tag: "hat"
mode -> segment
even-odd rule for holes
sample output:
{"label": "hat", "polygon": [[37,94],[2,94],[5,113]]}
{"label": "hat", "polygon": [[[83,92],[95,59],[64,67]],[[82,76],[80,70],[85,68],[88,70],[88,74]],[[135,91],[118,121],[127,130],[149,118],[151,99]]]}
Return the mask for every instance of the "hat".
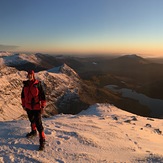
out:
{"label": "hat", "polygon": [[28,73],[27,78],[29,74],[32,74],[34,77],[34,70],[29,70]]}

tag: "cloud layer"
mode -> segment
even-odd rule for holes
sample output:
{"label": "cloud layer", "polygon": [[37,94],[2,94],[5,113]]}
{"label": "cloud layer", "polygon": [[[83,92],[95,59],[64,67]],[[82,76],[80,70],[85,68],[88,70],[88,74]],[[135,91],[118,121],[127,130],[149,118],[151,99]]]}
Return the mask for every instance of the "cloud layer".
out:
{"label": "cloud layer", "polygon": [[13,50],[19,47],[20,46],[10,45],[4,45],[0,44],[0,50],[3,51],[9,50]]}

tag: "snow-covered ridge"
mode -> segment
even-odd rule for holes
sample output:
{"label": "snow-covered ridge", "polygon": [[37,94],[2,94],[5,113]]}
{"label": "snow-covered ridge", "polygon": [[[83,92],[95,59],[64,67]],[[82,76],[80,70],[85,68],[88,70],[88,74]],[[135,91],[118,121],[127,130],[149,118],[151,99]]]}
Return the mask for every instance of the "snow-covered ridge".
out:
{"label": "snow-covered ridge", "polygon": [[30,162],[37,163],[65,163],[69,162],[74,163],[78,162],[87,163],[99,163],[127,162],[131,163],[146,162],[146,163],[153,162],[163,162],[163,153],[162,155],[163,147],[163,137],[162,133],[163,129],[162,120],[156,119],[152,119],[135,115],[121,110],[109,104],[95,104],[85,111],[77,115],[59,115],[49,118],[43,119],[43,121],[46,137],[45,151],[41,152],[37,151],[39,144],[39,138],[27,139],[25,137],[26,133],[30,131],[30,125],[27,120],[23,120],[4,122],[0,122],[1,129],[0,136],[0,162],[3,163],[9,162],[16,163],[26,163]]}
{"label": "snow-covered ridge", "polygon": [[[0,96],[1,100],[0,105],[0,121],[16,119],[23,117],[24,117],[24,112],[21,106],[21,96],[20,98],[22,88],[23,86],[23,80],[27,80],[26,75],[27,77],[27,72],[25,71],[19,71],[14,68],[8,67],[2,67],[0,71],[0,92],[1,92]],[[65,65],[61,68],[65,71],[59,71],[58,73],[54,73],[46,71],[41,71],[35,74],[36,79],[38,79],[42,81],[46,88],[47,105],[45,109],[46,109],[48,113],[54,112],[56,107],[55,104],[58,99],[66,94],[67,94],[68,90],[69,90],[68,96],[71,97],[73,90],[77,90],[79,87],[79,78],[71,68]]]}
{"label": "snow-covered ridge", "polygon": [[18,65],[26,63],[30,63],[39,64],[40,60],[35,54],[25,54],[21,53],[19,54],[15,54],[7,52],[0,52],[0,60],[1,58],[0,63],[1,66],[2,61],[4,65],[9,66]]}
{"label": "snow-covered ridge", "polygon": [[6,51],[0,51],[0,57],[9,56],[14,54]]}
{"label": "snow-covered ridge", "polygon": [[2,67],[6,64],[5,63],[4,57],[8,57],[14,54],[12,54],[12,53],[4,51],[0,51],[0,67]]}
{"label": "snow-covered ridge", "polygon": [[63,73],[68,75],[69,76],[73,76],[79,78],[79,75],[71,68],[65,64],[62,65],[62,66],[51,68],[53,69],[48,70],[48,72],[57,73]]}
{"label": "snow-covered ridge", "polygon": [[40,59],[39,60],[35,54],[29,54],[31,55],[27,54],[29,55],[25,54],[20,54],[19,57],[20,58],[25,61],[27,61],[33,63],[39,63]]}

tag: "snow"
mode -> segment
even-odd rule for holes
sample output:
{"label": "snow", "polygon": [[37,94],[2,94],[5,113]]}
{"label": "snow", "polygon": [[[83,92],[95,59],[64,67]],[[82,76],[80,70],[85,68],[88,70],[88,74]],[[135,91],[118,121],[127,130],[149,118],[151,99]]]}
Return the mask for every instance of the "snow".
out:
{"label": "snow", "polygon": [[93,66],[94,65],[98,64],[96,62],[92,62]]}
{"label": "snow", "polygon": [[4,65],[4,62],[3,58],[0,58],[0,67]]}
{"label": "snow", "polygon": [[39,61],[37,57],[35,56],[37,55],[32,54],[28,55],[30,54],[20,54],[19,56],[22,60],[33,63],[37,63]]}
{"label": "snow", "polygon": [[4,62],[2,63],[4,64],[9,66],[14,65],[19,65],[30,62],[31,63],[38,64],[40,60],[37,58],[35,54],[25,54],[21,53],[23,54],[19,53],[21,54],[16,54],[5,52],[1,53],[3,52],[0,52],[0,60],[1,58],[0,62],[0,65],[2,64],[1,62]]}
{"label": "snow", "polygon": [[[27,72],[25,71],[19,71],[13,68],[5,67],[0,70],[0,93],[1,91],[0,98],[1,98],[0,103],[0,121],[8,121],[16,119],[21,119],[21,117],[24,117],[24,113],[22,109],[21,102],[21,92],[23,85],[23,81],[26,80]],[[41,71],[37,73],[35,73],[35,77],[40,80],[46,85],[47,89],[46,88],[48,102],[47,100],[47,107],[44,109],[48,109],[59,97],[64,95],[67,90],[76,90],[78,86],[76,85],[80,82],[76,75],[70,68],[68,69],[62,73],[58,72],[59,73],[54,73],[46,71]]]}
{"label": "snow", "polygon": [[0,51],[0,57],[9,56],[14,54],[6,51]]}
{"label": "snow", "polygon": [[5,62],[3,58],[5,57],[9,57],[13,54],[5,51],[0,51],[0,67],[4,66],[5,64]]}
{"label": "snow", "polygon": [[37,163],[77,163],[75,162],[86,163],[90,162],[93,163],[124,162],[163,162],[163,135],[156,132],[158,128],[162,131],[163,129],[163,121],[159,119],[152,119],[135,115],[127,112],[108,104],[96,104],[76,115],[66,115],[62,114],[51,117],[52,118],[43,119],[43,123],[46,136],[46,145],[44,151],[38,151],[39,140],[38,136],[32,139],[25,138],[26,133],[30,131],[30,125],[27,119],[11,121],[0,122],[0,126],[1,130],[0,135],[0,163],[10,163],[8,162],[17,163],[30,163],[28,162]]}

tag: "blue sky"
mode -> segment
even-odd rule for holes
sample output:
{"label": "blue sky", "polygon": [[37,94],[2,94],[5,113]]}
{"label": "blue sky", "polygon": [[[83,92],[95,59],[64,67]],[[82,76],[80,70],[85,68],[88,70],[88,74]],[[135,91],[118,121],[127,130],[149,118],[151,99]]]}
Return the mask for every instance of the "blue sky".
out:
{"label": "blue sky", "polygon": [[163,12],[162,8],[163,6],[163,0],[26,0],[0,0],[0,18],[1,22],[0,27],[0,50],[4,50],[28,52],[58,53],[81,54],[89,54],[93,53],[102,54],[118,54],[135,53],[145,55],[163,55],[163,18],[162,20]]}

